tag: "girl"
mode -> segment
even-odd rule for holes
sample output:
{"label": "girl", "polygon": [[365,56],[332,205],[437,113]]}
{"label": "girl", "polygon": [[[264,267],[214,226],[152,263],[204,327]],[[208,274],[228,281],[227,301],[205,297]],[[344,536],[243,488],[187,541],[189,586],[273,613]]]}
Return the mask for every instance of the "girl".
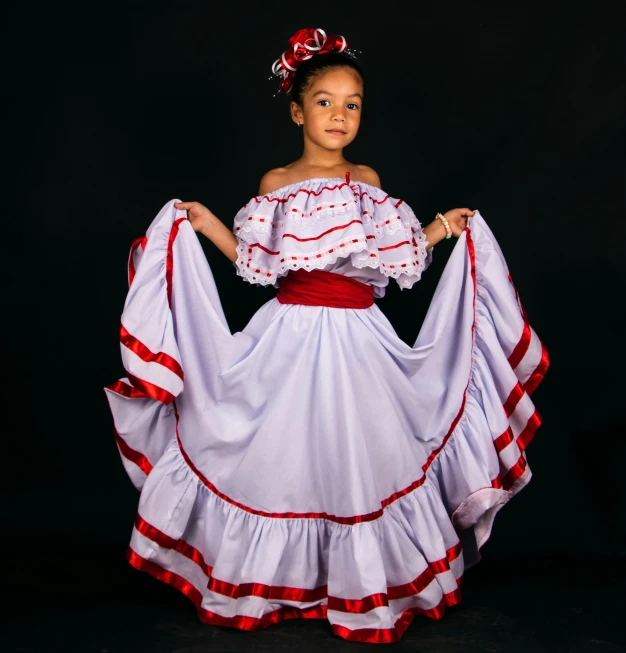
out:
{"label": "girl", "polygon": [[[527,320],[496,241],[479,213],[460,207],[439,215],[424,229],[406,204],[383,193],[375,170],[346,161],[342,150],[357,136],[364,93],[363,73],[346,51],[346,40],[317,30],[299,30],[274,66],[282,91],[292,93],[291,118],[303,130],[304,148],[299,160],[264,174],[257,194],[236,215],[232,232],[201,203],[169,201],[132,248],[129,263],[130,287],[121,320],[121,351],[127,376],[106,388],[123,463],[141,495],[128,555],[129,563],[176,587],[195,602],[201,621],[253,630],[295,617],[328,619],[336,636],[375,644],[398,641],[416,614],[436,619],[459,600],[463,570],[476,563],[498,510],[531,480],[524,451],[541,421],[529,397],[548,370],[547,352]],[[375,303],[392,279],[405,289],[419,280],[437,242],[454,235],[458,238],[413,348],[403,342]],[[261,307],[242,332],[229,333],[213,277],[193,230],[204,234],[235,264],[237,273],[251,283],[278,286],[278,294]]]}

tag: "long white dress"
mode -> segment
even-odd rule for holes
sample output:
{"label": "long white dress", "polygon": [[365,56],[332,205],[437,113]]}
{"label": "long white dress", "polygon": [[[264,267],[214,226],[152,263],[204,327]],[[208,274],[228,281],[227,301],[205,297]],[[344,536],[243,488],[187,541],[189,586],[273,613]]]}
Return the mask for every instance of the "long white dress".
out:
{"label": "long white dress", "polygon": [[[253,630],[290,618],[327,618],[336,636],[364,642],[397,642],[416,614],[440,619],[446,607],[459,603],[462,571],[477,562],[498,510],[531,480],[524,450],[541,421],[529,396],[548,370],[548,352],[527,321],[500,248],[478,211],[454,247],[413,348],[401,340],[379,308],[351,309],[281,303],[274,297],[262,306],[242,331],[230,334],[208,262],[191,226],[171,200],[132,247],[129,263],[130,287],[121,319],[121,350],[126,376],[106,388],[122,462],[141,496],[127,557],[131,564],[176,587],[194,601],[203,622]],[[276,285],[292,269],[322,269],[350,276],[373,286],[376,298],[382,296],[391,277],[404,289],[419,279],[430,259],[422,229],[410,207],[375,187],[338,178],[315,178],[252,199],[237,215],[233,230],[239,241],[236,271],[249,282]]]}

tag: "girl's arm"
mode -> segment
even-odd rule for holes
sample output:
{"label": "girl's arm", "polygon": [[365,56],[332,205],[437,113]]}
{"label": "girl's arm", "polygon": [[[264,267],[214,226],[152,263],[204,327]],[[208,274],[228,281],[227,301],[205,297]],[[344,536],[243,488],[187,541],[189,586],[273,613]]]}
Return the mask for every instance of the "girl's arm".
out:
{"label": "girl's arm", "polygon": [[238,244],[237,239],[231,231],[205,206],[197,202],[182,202],[175,204],[176,208],[187,211],[189,220],[194,230],[202,234],[206,237],[233,263],[237,260],[237,255],[236,248]]}
{"label": "girl's arm", "polygon": [[[474,212],[467,208],[454,209],[443,214],[448,221],[453,236],[459,237],[465,228],[467,224],[466,218],[474,215]],[[426,250],[430,249],[447,236],[447,232],[441,219],[435,219],[422,230],[426,236],[428,243]]]}

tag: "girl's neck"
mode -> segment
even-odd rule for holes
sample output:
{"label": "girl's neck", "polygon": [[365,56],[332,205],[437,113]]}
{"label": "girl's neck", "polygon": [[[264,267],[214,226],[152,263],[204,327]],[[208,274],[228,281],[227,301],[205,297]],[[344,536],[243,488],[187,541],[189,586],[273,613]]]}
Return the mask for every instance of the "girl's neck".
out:
{"label": "girl's neck", "polygon": [[343,150],[330,151],[319,148],[312,149],[306,147],[298,162],[299,165],[307,168],[325,170],[332,170],[338,167],[344,166],[348,163],[343,156]]}

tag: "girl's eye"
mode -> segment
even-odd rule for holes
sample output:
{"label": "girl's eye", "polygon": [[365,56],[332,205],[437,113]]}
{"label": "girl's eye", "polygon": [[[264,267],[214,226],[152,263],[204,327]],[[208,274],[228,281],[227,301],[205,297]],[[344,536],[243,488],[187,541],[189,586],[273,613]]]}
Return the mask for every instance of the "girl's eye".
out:
{"label": "girl's eye", "polygon": [[[329,106],[330,102],[327,100],[321,100],[317,103],[323,106]],[[323,103],[327,103],[328,104],[323,104]]]}
{"label": "girl's eye", "polygon": [[349,109],[353,110],[357,110],[359,107],[357,104],[353,103],[349,103],[348,106]]}

